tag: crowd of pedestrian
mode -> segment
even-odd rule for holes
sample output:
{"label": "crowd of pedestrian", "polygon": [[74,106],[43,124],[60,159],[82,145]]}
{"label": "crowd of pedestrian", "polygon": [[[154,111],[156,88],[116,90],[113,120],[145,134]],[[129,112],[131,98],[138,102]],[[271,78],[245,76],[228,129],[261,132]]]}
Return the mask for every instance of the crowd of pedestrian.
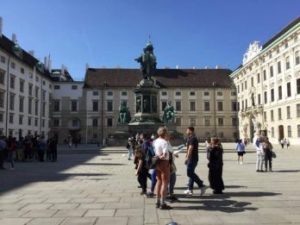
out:
{"label": "crowd of pedestrian", "polygon": [[[176,184],[176,165],[175,160],[179,155],[184,145],[179,146],[177,151],[174,150],[171,144],[172,138],[166,127],[160,127],[157,132],[157,138],[155,135],[143,134],[138,134],[129,138],[127,146],[128,152],[128,159],[129,161],[134,154],[134,161],[136,172],[137,180],[142,190],[140,194],[151,198],[156,197],[156,207],[162,209],[172,209],[172,207],[165,202],[167,201],[171,202],[179,200],[174,193],[174,188]],[[194,195],[194,183],[196,183],[200,191],[199,196],[203,196],[208,188],[195,172],[198,163],[199,157],[198,155],[199,143],[194,131],[194,127],[188,127],[186,131],[187,137],[186,143],[187,151],[185,157],[186,172],[188,181],[187,188],[184,192],[187,196]],[[224,189],[224,185],[222,177],[223,167],[223,149],[219,139],[217,138],[211,138],[207,143],[206,147],[209,172],[208,176],[210,185],[214,194],[222,194]],[[151,184],[148,192],[147,182],[149,178]]]}
{"label": "crowd of pedestrian", "polygon": [[12,170],[15,169],[15,161],[25,162],[30,161],[41,161],[39,162],[49,161],[53,162],[57,161],[57,137],[55,136],[46,140],[43,135],[37,136],[28,135],[24,137],[19,137],[18,141],[15,137],[11,136],[6,137],[2,135],[0,138],[0,169],[6,169],[4,163],[6,162],[10,163],[8,168]]}

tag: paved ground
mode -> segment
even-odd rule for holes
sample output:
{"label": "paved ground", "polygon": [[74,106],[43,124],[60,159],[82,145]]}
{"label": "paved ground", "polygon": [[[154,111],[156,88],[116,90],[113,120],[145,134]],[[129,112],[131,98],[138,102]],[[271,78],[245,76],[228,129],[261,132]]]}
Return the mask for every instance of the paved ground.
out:
{"label": "paved ground", "polygon": [[[187,180],[183,163],[183,155],[177,160],[178,176],[176,192],[180,201],[171,204],[174,209],[169,211],[155,210],[155,199],[148,199],[140,196],[132,163],[128,163],[121,148],[109,148],[99,153],[90,151],[86,155],[81,152],[71,154],[60,154],[58,163],[17,163],[15,171],[0,171],[0,225],[17,224],[38,225],[107,225],[111,224],[116,225],[167,224],[173,220],[182,225],[197,224],[257,224],[279,224],[300,224],[300,151],[295,147],[289,150],[276,150],[277,158],[274,162],[274,173],[255,173],[255,154],[250,151],[245,157],[245,165],[236,164],[236,155],[230,151],[234,145],[225,144],[226,152],[224,156],[224,179],[226,186],[225,194],[221,196],[213,196],[211,189],[201,198],[196,195],[192,197],[186,197],[182,193],[185,188]],[[207,184],[207,171],[205,155],[202,151],[199,156],[201,160],[197,171]]]}

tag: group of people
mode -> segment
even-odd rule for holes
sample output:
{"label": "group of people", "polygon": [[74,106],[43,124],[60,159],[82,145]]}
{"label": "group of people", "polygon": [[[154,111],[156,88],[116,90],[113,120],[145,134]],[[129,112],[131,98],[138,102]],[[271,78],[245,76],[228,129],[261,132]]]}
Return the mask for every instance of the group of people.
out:
{"label": "group of people", "polygon": [[284,138],[279,141],[282,148],[283,150],[286,145],[287,150],[289,148],[290,144],[289,139],[285,138]]}
{"label": "group of people", "polygon": [[[174,151],[170,142],[171,137],[166,127],[160,127],[157,131],[157,138],[153,135],[143,134],[129,138],[127,146],[128,152],[128,159],[130,159],[133,151],[134,153],[134,162],[136,166],[136,176],[142,190],[141,194],[150,197],[154,197],[156,194],[156,207],[162,209],[171,209],[171,207],[165,203],[168,197],[172,202],[178,200],[174,194],[174,189],[176,182],[176,169],[175,158],[179,157],[180,150]],[[194,187],[194,183],[196,183],[200,190],[200,196],[204,195],[208,187],[203,182],[195,172],[199,159],[198,153],[199,143],[194,131],[194,127],[188,127],[186,131],[187,137],[186,148],[187,146],[187,152],[185,158],[186,171],[188,179],[187,190],[183,192],[187,195],[193,195]],[[207,155],[209,172],[208,176],[210,187],[214,190],[214,194],[221,194],[224,189],[224,185],[222,177],[223,165],[223,148],[218,138],[211,138],[210,142],[207,145]],[[151,185],[150,190],[147,194],[147,179],[151,179]]]}
{"label": "group of people", "polygon": [[[257,136],[259,137],[254,137],[254,139],[253,143],[256,149],[257,160],[256,161],[256,172],[268,172],[266,171],[272,172],[272,158],[275,157],[275,153],[273,151],[273,147],[268,138],[269,137],[263,136]],[[263,168],[264,166],[264,170]]]}
{"label": "group of people", "polygon": [[5,169],[4,164],[5,160],[9,163],[10,167],[9,168],[13,170],[15,167],[15,161],[21,161],[23,162],[28,161],[32,161],[37,160],[43,163],[45,160],[54,162],[57,161],[57,137],[55,136],[46,140],[43,135],[37,136],[28,135],[24,137],[26,138],[20,137],[18,141],[15,137],[11,136],[6,137],[1,135],[0,140],[0,169]]}

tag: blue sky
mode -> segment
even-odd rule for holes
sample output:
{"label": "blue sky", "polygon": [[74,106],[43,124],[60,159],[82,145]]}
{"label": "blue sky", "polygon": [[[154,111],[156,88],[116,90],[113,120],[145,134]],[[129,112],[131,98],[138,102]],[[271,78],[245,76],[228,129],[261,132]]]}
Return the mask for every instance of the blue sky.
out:
{"label": "blue sky", "polygon": [[135,68],[139,66],[133,59],[141,54],[150,34],[157,58],[159,68],[170,67],[190,68],[194,66],[197,68],[212,67],[219,65],[224,68],[234,69],[242,62],[242,57],[250,42],[258,40],[264,43],[299,15],[300,9],[300,0],[178,0],[53,0],[49,1],[43,0],[0,0],[0,14],[4,21],[3,31],[5,35],[11,38],[11,33],[16,33],[19,44],[26,50],[35,50],[35,56],[41,60],[50,53],[55,68],[66,65],[73,76],[77,80],[83,80],[86,62],[92,67],[112,67]]}

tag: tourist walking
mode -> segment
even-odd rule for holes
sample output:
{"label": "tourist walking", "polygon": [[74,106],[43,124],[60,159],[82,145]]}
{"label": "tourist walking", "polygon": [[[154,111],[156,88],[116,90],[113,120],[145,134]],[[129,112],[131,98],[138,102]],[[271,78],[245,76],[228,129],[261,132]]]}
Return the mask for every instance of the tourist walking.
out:
{"label": "tourist walking", "polygon": [[188,195],[192,195],[193,193],[193,189],[194,183],[195,181],[201,191],[200,193],[201,197],[205,192],[207,188],[203,183],[203,182],[198,176],[195,172],[198,162],[198,147],[199,145],[197,137],[195,135],[194,131],[194,127],[191,127],[187,128],[186,133],[188,137],[187,144],[187,152],[186,156],[185,163],[187,167],[187,176],[189,177],[188,188],[184,193]]}
{"label": "tourist walking", "polygon": [[7,148],[8,152],[7,159],[10,164],[11,167],[9,168],[12,170],[14,170],[15,166],[14,165],[14,156],[16,149],[17,145],[16,140],[17,139],[11,136],[9,136],[7,142]]}
{"label": "tourist walking", "polygon": [[287,150],[289,148],[290,144],[289,138],[288,140],[287,138],[285,142],[286,142]]}
{"label": "tourist walking", "polygon": [[282,148],[283,149],[284,149],[285,143],[285,139],[284,138],[280,140],[280,144]]}
{"label": "tourist walking", "polygon": [[256,163],[256,172],[263,172],[264,156],[264,152],[262,146],[262,144],[263,138],[259,136],[258,136],[254,138],[254,146],[256,149],[256,154],[257,158]]}
{"label": "tourist walking", "polygon": [[269,169],[270,172],[272,172],[272,151],[273,147],[271,143],[270,143],[268,138],[266,137],[265,136],[263,143],[262,142],[262,146],[264,153],[265,169],[266,173]]}
{"label": "tourist walking", "polygon": [[159,159],[157,162],[156,168],[157,178],[156,188],[157,196],[156,207],[162,209],[171,209],[171,207],[166,204],[165,201],[167,193],[167,188],[169,183],[170,173],[169,153],[168,150],[168,143],[166,139],[168,134],[167,128],[165,127],[160,127],[157,132],[158,137],[154,142],[153,144],[155,152],[155,156]]}
{"label": "tourist walking", "polygon": [[146,195],[147,193],[147,181],[148,169],[146,168],[145,157],[144,151],[142,149],[140,145],[136,147],[136,150],[135,155],[137,163],[136,175],[139,183],[142,189],[141,195]]}
{"label": "tourist walking", "polygon": [[0,169],[5,169],[4,165],[2,164],[4,164],[5,152],[7,145],[5,139],[5,138],[6,137],[2,136],[0,138]]}
{"label": "tourist walking", "polygon": [[131,137],[127,139],[129,140],[128,141],[126,147],[128,151],[128,155],[127,156],[128,160],[132,160],[131,159],[133,152],[133,146],[134,148],[133,143],[133,138]]}
{"label": "tourist walking", "polygon": [[245,144],[243,143],[241,139],[240,138],[237,142],[236,149],[238,157],[238,164],[243,164],[243,156],[245,153]]}
{"label": "tourist walking", "polygon": [[209,158],[208,156],[209,164],[208,162],[209,173],[208,180],[209,178],[210,187],[214,190],[213,193],[216,194],[222,194],[224,189],[224,185],[222,177],[223,165],[223,149],[219,140],[220,139],[215,138],[211,138],[211,145],[209,148]]}

